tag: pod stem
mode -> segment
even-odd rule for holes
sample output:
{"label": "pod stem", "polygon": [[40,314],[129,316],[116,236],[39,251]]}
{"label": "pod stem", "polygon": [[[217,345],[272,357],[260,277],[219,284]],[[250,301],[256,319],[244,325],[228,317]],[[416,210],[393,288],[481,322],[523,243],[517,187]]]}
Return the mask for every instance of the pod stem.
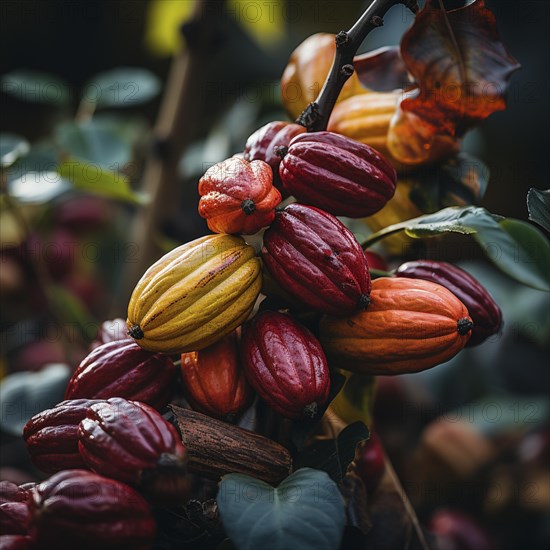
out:
{"label": "pod stem", "polygon": [[457,321],[457,329],[459,334],[461,335],[465,335],[470,331],[471,331],[474,326],[473,322],[468,318],[462,318]]}
{"label": "pod stem", "polygon": [[349,31],[342,31],[336,35],[336,51],[332,66],[325,82],[315,102],[309,104],[295,122],[305,127],[310,132],[321,131],[327,128],[329,118],[339,95],[345,83],[354,72],[353,60],[356,53],[366,37],[371,31],[383,25],[383,17],[390,8],[398,4],[403,4],[415,14],[418,10],[417,0],[374,0]]}
{"label": "pod stem", "polygon": [[128,334],[134,339],[138,340],[143,338],[144,334],[141,328],[137,323],[136,325],[134,325],[128,330]]}

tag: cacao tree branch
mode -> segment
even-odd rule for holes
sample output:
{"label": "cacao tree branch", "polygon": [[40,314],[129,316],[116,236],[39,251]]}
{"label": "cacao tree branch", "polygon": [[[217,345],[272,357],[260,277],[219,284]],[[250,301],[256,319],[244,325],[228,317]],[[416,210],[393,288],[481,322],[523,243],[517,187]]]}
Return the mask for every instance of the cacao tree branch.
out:
{"label": "cacao tree branch", "polygon": [[330,115],[338,97],[345,83],[354,72],[353,60],[358,49],[368,34],[374,29],[383,25],[383,17],[392,6],[399,4],[403,4],[415,14],[418,10],[417,0],[374,0],[349,31],[342,31],[336,35],[336,51],[332,66],[325,82],[315,102],[309,104],[295,122],[304,126],[310,131],[321,131],[326,129]]}

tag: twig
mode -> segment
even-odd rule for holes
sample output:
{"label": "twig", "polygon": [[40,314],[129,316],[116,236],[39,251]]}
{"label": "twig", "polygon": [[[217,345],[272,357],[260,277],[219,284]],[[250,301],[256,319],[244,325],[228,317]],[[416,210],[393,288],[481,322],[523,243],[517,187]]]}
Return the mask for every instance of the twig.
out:
{"label": "twig", "polygon": [[309,104],[299,117],[296,122],[304,126],[310,131],[321,131],[326,129],[330,115],[344,84],[354,72],[353,59],[358,49],[368,34],[374,29],[383,25],[383,17],[390,8],[398,4],[403,4],[415,13],[419,10],[416,0],[374,0],[349,31],[341,31],[336,37],[336,52],[330,72],[315,102]]}
{"label": "twig", "polygon": [[173,59],[165,92],[154,131],[154,138],[143,176],[145,191],[149,196],[151,201],[148,207],[141,210],[136,217],[134,225],[129,234],[139,247],[138,262],[128,266],[128,271],[123,291],[119,297],[119,306],[125,307],[129,296],[124,294],[131,289],[142,274],[160,255],[157,241],[160,230],[164,222],[176,214],[180,201],[182,191],[178,174],[178,163],[185,148],[192,138],[199,119],[209,65],[213,50],[219,42],[219,21],[222,17],[223,3],[206,0],[197,0],[192,18],[180,28],[186,40],[187,48],[178,53]]}

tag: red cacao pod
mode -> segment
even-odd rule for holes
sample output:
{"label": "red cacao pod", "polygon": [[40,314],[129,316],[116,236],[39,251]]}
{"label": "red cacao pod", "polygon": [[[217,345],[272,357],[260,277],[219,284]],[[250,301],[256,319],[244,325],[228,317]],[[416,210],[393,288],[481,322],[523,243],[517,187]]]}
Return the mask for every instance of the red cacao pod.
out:
{"label": "red cacao pod", "polygon": [[105,343],[122,340],[131,339],[131,338],[128,334],[128,330],[125,319],[120,318],[115,318],[115,319],[104,321],[99,328],[95,338],[90,345],[90,351]]}
{"label": "red cacao pod", "polygon": [[269,164],[272,169],[274,185],[282,192],[282,185],[279,173],[279,168],[282,158],[280,154],[281,148],[288,148],[290,142],[295,136],[306,132],[306,128],[298,124],[280,121],[274,121],[265,125],[250,135],[246,143],[243,154],[243,158],[248,161],[261,160]]}
{"label": "red cacao pod", "polygon": [[8,481],[2,481],[0,484],[0,533],[3,535],[27,535],[29,526],[30,519],[28,505],[29,495],[27,491]]}
{"label": "red cacao pod", "polygon": [[154,353],[144,350],[132,340],[121,340],[104,344],[95,349],[82,361],[70,380],[65,395],[66,399],[86,398],[91,399],[108,399],[112,397],[121,397],[146,403],[159,410],[163,408],[172,397],[176,370],[172,360],[167,356],[160,353]]}
{"label": "red cacao pod", "polygon": [[292,203],[282,211],[277,212],[273,223],[264,235],[264,245],[262,249],[262,258],[269,272],[284,290],[314,310],[337,316],[347,315],[366,308],[369,302],[370,276],[366,258],[360,245],[350,231],[335,217],[317,208]]}
{"label": "red cacao pod", "polygon": [[239,356],[239,334],[235,331],[214,344],[200,351],[181,354],[181,371],[184,395],[194,409],[210,416],[231,421],[248,407],[253,396],[252,390],[247,381]]}
{"label": "red cacao pod", "polygon": [[216,233],[233,233],[253,234],[272,223],[276,206],[281,202],[281,194],[273,185],[272,169],[265,162],[258,160],[250,162],[237,157],[232,157],[209,168],[200,180],[198,186],[198,190],[201,197],[198,207],[199,215],[206,219],[209,229]]}
{"label": "red cacao pod", "polygon": [[321,208],[334,215],[356,218],[368,216],[379,211],[394,196],[396,185],[396,171],[379,152],[369,146],[332,132],[314,132],[299,135],[293,138],[279,167],[280,176],[285,190],[301,202]]}
{"label": "red cacao pod", "polygon": [[365,250],[365,254],[369,268],[370,269],[385,271],[387,272],[389,269],[388,265],[386,261],[382,256],[377,253],[370,250]]}
{"label": "red cacao pod", "polygon": [[67,469],[81,469],[86,467],[78,451],[78,444],[77,431],[80,421],[85,418],[88,407],[101,401],[90,399],[77,399],[62,402],[50,409],[45,410],[31,418],[24,427],[23,436],[34,465],[43,472],[52,473]]}
{"label": "red cacao pod", "polygon": [[417,260],[404,263],[396,269],[395,276],[401,277],[426,280],[437,283],[451,291],[466,307],[474,324],[470,338],[465,347],[477,346],[489,337],[499,332],[502,325],[502,313],[499,307],[485,288],[471,275],[457,266],[446,262],[423,260]]}
{"label": "red cacao pod", "polygon": [[287,418],[296,418],[302,416],[314,417],[319,407],[327,401],[330,386],[330,375],[324,352],[319,342],[309,330],[288,315],[279,312],[263,311],[243,326],[242,332],[241,351],[244,367],[250,383],[262,398],[278,413]]}
{"label": "red cacao pod", "polygon": [[364,483],[369,492],[373,491],[376,487],[383,475],[385,470],[385,455],[379,438],[376,433],[371,432],[369,439],[358,444],[356,450],[354,461],[355,470]]}
{"label": "red cacao pod", "polygon": [[30,537],[22,535],[0,535],[0,550],[28,550],[31,548]]}
{"label": "red cacao pod", "polygon": [[147,550],[151,549],[156,526],[148,503],[134,489],[120,482],[106,478],[85,470],[67,470],[55,474],[47,480],[36,486],[31,492],[31,537],[37,548],[47,550],[95,550],[99,548],[106,550],[129,548],[136,550]]}
{"label": "red cacao pod", "polygon": [[185,449],[175,428],[169,423],[154,409],[142,403],[129,401],[121,398],[113,398],[106,401],[92,405],[78,427],[78,449],[86,465],[98,473],[129,484],[138,486],[151,497],[162,503],[184,501],[187,491],[187,484],[185,468]]}

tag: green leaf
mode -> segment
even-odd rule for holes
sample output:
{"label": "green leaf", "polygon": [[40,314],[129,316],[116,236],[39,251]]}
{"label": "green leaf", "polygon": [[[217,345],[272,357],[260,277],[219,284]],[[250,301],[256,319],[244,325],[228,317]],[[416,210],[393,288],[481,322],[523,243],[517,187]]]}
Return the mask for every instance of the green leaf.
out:
{"label": "green leaf", "polygon": [[130,187],[128,179],[122,174],[74,159],[69,159],[59,165],[57,170],[60,175],[70,181],[76,189],[110,198],[127,202],[138,205],[142,205],[147,204],[148,200],[145,195],[133,191]]}
{"label": "green leaf", "polygon": [[30,149],[29,143],[22,137],[18,135],[9,133],[2,133],[0,136],[0,165],[4,168],[11,166],[17,159],[27,154]]}
{"label": "green leaf", "polygon": [[528,190],[527,199],[527,203],[529,214],[529,219],[543,227],[546,231],[550,232],[550,189],[542,190],[532,188]]}
{"label": "green leaf", "polygon": [[157,95],[161,88],[160,80],[150,71],[140,68],[121,67],[95,75],[86,85],[83,91],[83,101],[88,101],[102,107],[133,107],[149,101]]}
{"label": "green leaf", "polygon": [[71,91],[67,83],[55,76],[45,73],[35,71],[21,70],[15,70],[1,77],[2,91],[19,99],[27,102],[34,103],[49,104],[61,106],[68,104],[71,99]]}
{"label": "green leaf", "polygon": [[487,255],[502,271],[521,283],[539,290],[550,291],[550,243],[541,232],[529,223],[514,219],[503,219],[498,223],[488,224],[480,228],[475,237],[476,241],[481,245]]}
{"label": "green leaf", "polygon": [[294,464],[296,468],[303,467],[310,467],[323,470],[329,474],[332,479],[338,483],[341,483],[348,467],[355,455],[355,450],[358,443],[369,438],[370,434],[369,430],[366,425],[361,422],[356,422],[343,429],[336,439],[324,440],[317,441],[308,447],[296,457]]}
{"label": "green leaf", "polygon": [[59,125],[56,129],[56,138],[58,143],[70,156],[96,165],[101,168],[106,168],[116,171],[120,169],[131,160],[131,146],[111,129],[97,124],[93,121],[78,124],[70,122]]}
{"label": "green leaf", "polygon": [[216,500],[225,529],[231,540],[239,550],[286,550],[290,549],[311,550],[333,550],[339,547],[345,523],[344,501],[336,485],[325,472],[304,468],[296,471],[275,488],[264,482],[242,474],[230,474],[222,477]]}

